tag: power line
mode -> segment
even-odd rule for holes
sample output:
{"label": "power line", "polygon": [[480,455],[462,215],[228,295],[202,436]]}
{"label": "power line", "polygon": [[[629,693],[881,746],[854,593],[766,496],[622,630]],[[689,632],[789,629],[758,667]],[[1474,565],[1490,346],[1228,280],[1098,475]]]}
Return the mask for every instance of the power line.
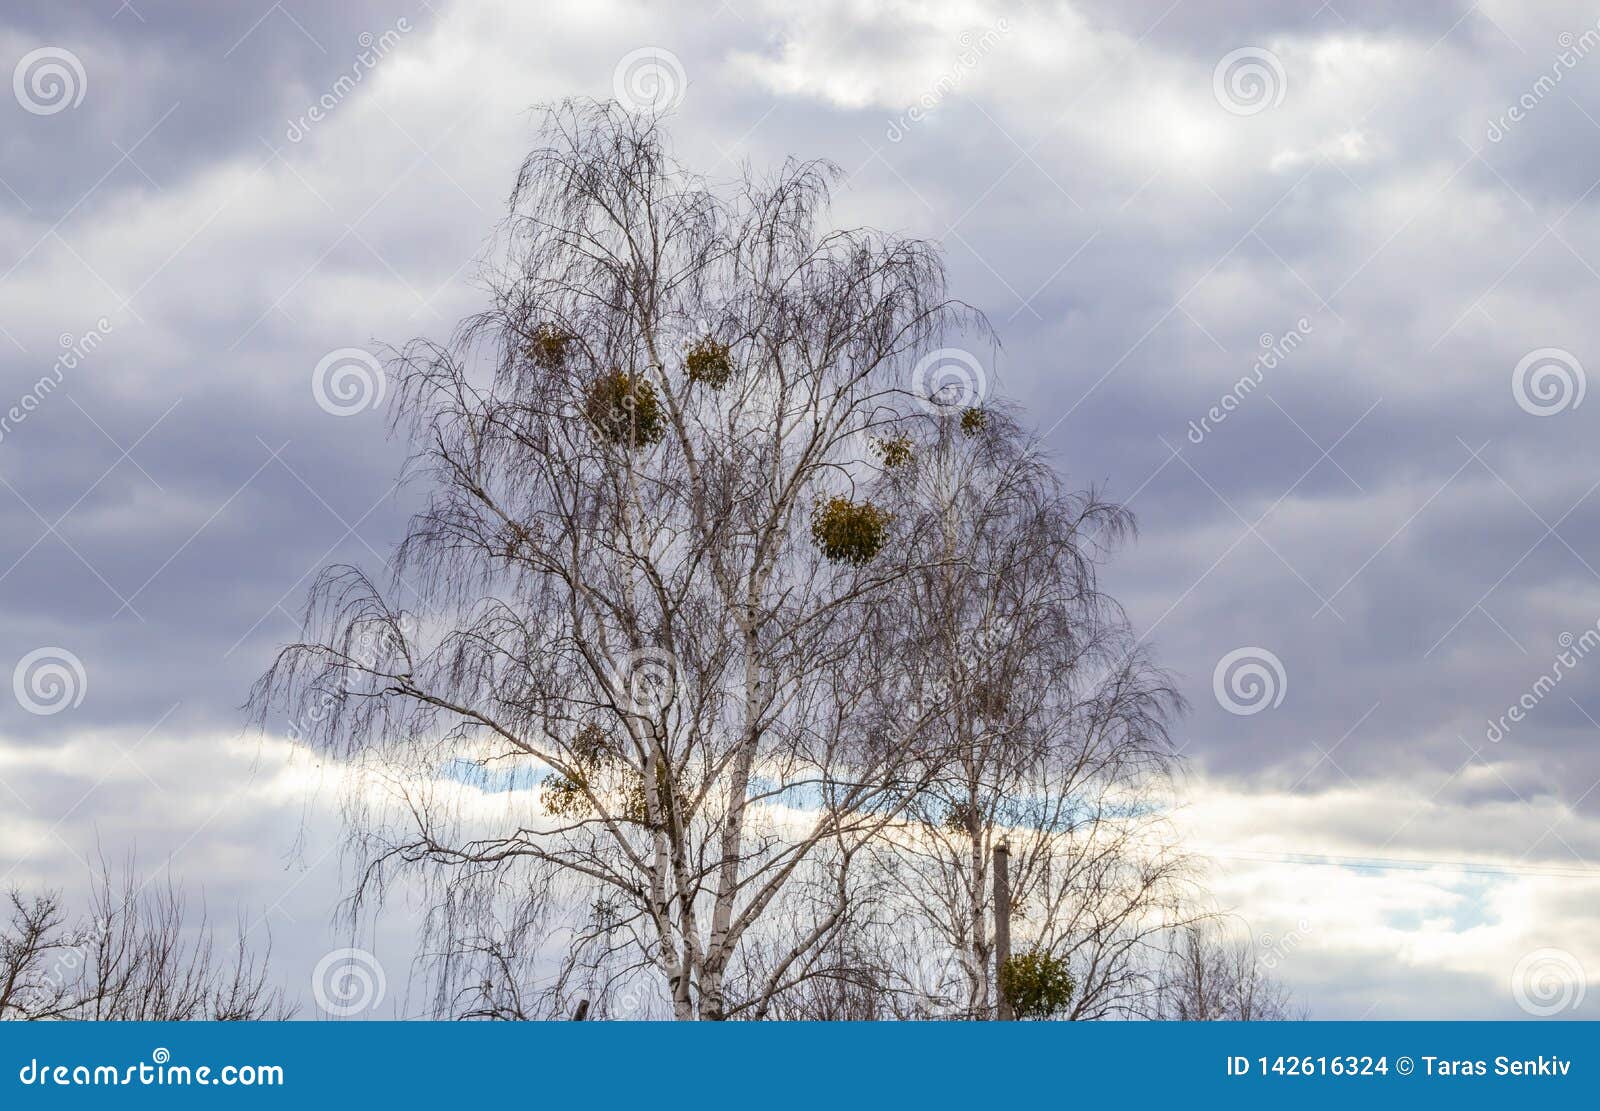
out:
{"label": "power line", "polygon": [[1214,858],[1266,863],[1277,863],[1403,871],[1424,871],[1437,868],[1444,868],[1470,874],[1532,876],[1600,880],[1600,869],[1557,865],[1526,865],[1431,859],[1366,857],[1326,854],[1221,849],[1200,851]]}

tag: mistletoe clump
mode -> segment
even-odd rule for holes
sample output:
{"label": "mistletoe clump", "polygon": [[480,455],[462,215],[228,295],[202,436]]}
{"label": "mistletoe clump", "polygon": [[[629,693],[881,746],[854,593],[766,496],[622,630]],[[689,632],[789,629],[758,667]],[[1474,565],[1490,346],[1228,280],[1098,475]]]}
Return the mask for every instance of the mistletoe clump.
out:
{"label": "mistletoe clump", "polygon": [[568,759],[570,774],[552,773],[543,780],[540,793],[542,805],[547,812],[557,817],[578,818],[589,816],[593,810],[589,795],[599,774],[611,758],[611,751],[604,729],[591,722],[579,729],[568,746]]}
{"label": "mistletoe clump", "polygon": [[999,971],[999,986],[1018,1019],[1048,1019],[1065,1011],[1069,1005],[1075,990],[1075,983],[1064,960],[1037,948],[1008,958]]}
{"label": "mistletoe clump", "polygon": [[659,442],[666,434],[666,421],[653,383],[643,376],[615,370],[591,382],[585,401],[585,416],[599,435],[613,443],[638,448]]}
{"label": "mistletoe clump", "polygon": [[687,375],[691,382],[704,384],[714,389],[721,389],[729,380],[733,368],[728,345],[707,336],[688,349],[685,360]]}
{"label": "mistletoe clump", "polygon": [[909,436],[903,434],[890,438],[874,439],[871,445],[885,469],[893,469],[907,465],[913,461],[913,445]]}
{"label": "mistletoe clump", "polygon": [[943,826],[948,833],[968,835],[972,829],[980,827],[983,821],[983,817],[976,803],[969,801],[955,801],[950,804],[944,815]]}
{"label": "mistletoe clump", "polygon": [[543,370],[552,371],[561,369],[566,361],[569,347],[576,337],[548,323],[538,325],[532,338],[524,349],[524,354],[534,365]]}
{"label": "mistletoe clump", "polygon": [[967,408],[962,414],[960,420],[960,428],[965,435],[972,437],[979,435],[987,426],[988,420],[987,414],[981,408]]}
{"label": "mistletoe clump", "polygon": [[856,503],[843,496],[835,496],[818,503],[813,512],[811,529],[813,537],[825,557],[833,561],[855,566],[865,565],[877,555],[886,542],[890,515],[870,502]]}
{"label": "mistletoe clump", "polygon": [[541,781],[540,798],[543,809],[552,816],[573,819],[589,816],[592,810],[587,792],[589,784],[582,774],[577,779],[555,773]]}

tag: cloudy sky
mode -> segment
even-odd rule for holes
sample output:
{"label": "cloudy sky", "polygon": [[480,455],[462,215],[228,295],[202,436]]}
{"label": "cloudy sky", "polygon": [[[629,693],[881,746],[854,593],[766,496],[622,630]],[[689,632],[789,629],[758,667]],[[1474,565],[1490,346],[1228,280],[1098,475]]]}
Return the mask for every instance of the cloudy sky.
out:
{"label": "cloudy sky", "polygon": [[[989,314],[1005,344],[988,370],[997,389],[1022,401],[1074,483],[1097,483],[1137,511],[1142,535],[1110,570],[1110,584],[1193,705],[1181,726],[1191,843],[1211,857],[1211,881],[1316,1018],[1599,1016],[1600,872],[1600,583],[1599,398],[1585,402],[1585,367],[1600,367],[1600,8],[1555,2],[1373,2],[787,3],[733,0],[686,15],[656,3],[80,2],[7,4],[0,36],[0,274],[0,681],[0,865],[8,883],[78,888],[96,851],[171,873],[221,916],[272,937],[282,977],[303,997],[318,958],[348,940],[329,920],[339,886],[337,794],[328,769],[283,739],[245,733],[240,705],[277,646],[293,637],[310,575],[334,559],[381,568],[415,494],[393,486],[400,456],[359,353],[446,329],[482,303],[474,270],[532,134],[530,106],[565,95],[671,96],[679,154],[713,175],[794,155],[831,158],[849,173],[835,217],[934,239],[946,248],[954,291]],[[409,927],[398,914],[361,938],[389,971],[384,1013],[408,1013]]]}

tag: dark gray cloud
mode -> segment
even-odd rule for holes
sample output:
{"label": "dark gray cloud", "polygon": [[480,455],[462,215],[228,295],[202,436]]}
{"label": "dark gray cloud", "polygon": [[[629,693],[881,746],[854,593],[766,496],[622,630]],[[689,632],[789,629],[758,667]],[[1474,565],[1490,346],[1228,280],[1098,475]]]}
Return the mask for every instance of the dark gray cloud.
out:
{"label": "dark gray cloud", "polygon": [[[224,5],[202,3],[112,3],[12,5],[5,24],[10,41],[21,48],[8,61],[8,70],[29,50],[47,47],[68,50],[78,61],[81,80],[62,69],[81,107],[38,116],[10,97],[0,107],[6,122],[0,147],[12,196],[41,217],[59,218],[79,202],[88,184],[107,177],[97,196],[103,204],[124,191],[180,186],[186,175],[226,157],[258,158],[265,142],[280,147],[292,123],[342,77],[369,72],[357,60],[364,51],[382,51],[375,41],[401,25],[424,30],[433,18],[426,3],[380,3]],[[44,84],[40,100],[51,106],[60,101]]]}

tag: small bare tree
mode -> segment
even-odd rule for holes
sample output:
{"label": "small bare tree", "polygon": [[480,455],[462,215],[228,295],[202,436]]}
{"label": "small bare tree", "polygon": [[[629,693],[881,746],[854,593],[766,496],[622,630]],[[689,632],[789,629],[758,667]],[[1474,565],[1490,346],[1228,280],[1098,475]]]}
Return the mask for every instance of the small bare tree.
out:
{"label": "small bare tree", "polygon": [[1225,919],[1213,919],[1189,924],[1173,933],[1161,974],[1151,1017],[1172,1021],[1278,1021],[1305,1017],[1294,1006],[1290,993],[1264,966],[1259,952],[1249,939],[1228,931]]}
{"label": "small bare tree", "polygon": [[204,912],[192,916],[184,895],[170,884],[147,889],[128,878],[117,884],[103,871],[91,896],[88,914],[74,926],[59,894],[26,895],[16,889],[8,893],[9,919],[0,930],[0,1019],[151,1021],[286,1019],[294,1013],[281,992],[268,981],[270,944],[259,953],[251,952],[242,933],[230,958],[218,952]]}

